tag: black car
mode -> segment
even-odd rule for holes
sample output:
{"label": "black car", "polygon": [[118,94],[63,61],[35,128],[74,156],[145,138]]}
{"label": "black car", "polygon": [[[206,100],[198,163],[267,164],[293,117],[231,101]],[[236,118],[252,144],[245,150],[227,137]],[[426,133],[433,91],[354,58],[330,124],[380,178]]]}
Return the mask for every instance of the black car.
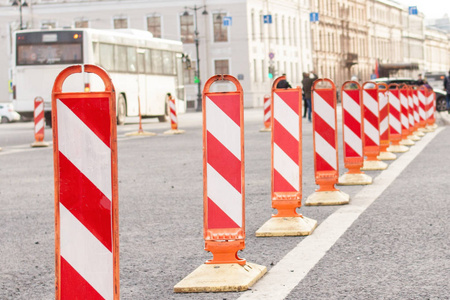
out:
{"label": "black car", "polygon": [[[389,85],[390,83],[400,84],[404,83],[410,85],[415,85],[417,81],[411,78],[394,78],[390,77],[390,78],[385,77],[383,78],[378,78],[374,80],[373,81],[378,83],[383,82]],[[436,110],[439,111],[443,111],[447,110],[446,105],[446,95],[445,91],[438,89],[434,88],[433,91],[435,92],[436,96]]]}

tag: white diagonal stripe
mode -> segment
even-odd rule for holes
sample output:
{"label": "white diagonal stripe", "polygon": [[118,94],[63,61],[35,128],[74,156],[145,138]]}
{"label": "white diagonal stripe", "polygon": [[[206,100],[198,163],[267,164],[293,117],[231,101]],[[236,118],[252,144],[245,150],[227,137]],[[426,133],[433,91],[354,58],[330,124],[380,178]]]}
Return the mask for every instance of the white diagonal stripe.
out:
{"label": "white diagonal stripe", "polygon": [[315,140],[316,150],[315,148],[316,153],[322,157],[328,164],[336,170],[337,170],[337,168],[336,149],[332,146],[324,139],[322,138],[318,132],[315,132]]}
{"label": "white diagonal stripe", "polygon": [[270,108],[271,102],[270,97],[267,101],[264,101],[264,109],[268,108],[269,106]]}
{"label": "white diagonal stripe", "polygon": [[378,117],[379,116],[379,112],[378,103],[368,92],[364,90],[363,93],[363,99],[364,105],[368,110],[372,112],[372,114]]}
{"label": "white diagonal stripe", "polygon": [[268,112],[264,115],[264,121],[269,121],[271,117],[271,112],[270,111]]}
{"label": "white diagonal stripe", "polygon": [[389,103],[391,107],[397,111],[400,111],[400,102],[398,98],[392,93],[390,91],[389,96]]}
{"label": "white diagonal stripe", "polygon": [[360,123],[361,123],[361,106],[356,103],[344,90],[343,95],[343,109],[349,113],[352,117]]}
{"label": "white diagonal stripe", "polygon": [[407,96],[404,96],[401,92],[400,95],[400,100],[402,107],[406,107],[407,109],[408,105],[408,101],[406,97]]}
{"label": "white diagonal stripe", "polygon": [[274,93],[274,103],[273,107],[274,113],[274,117],[298,142],[299,138],[299,117],[298,113],[291,109],[280,97],[277,93]]}
{"label": "white diagonal stripe", "polygon": [[175,111],[176,111],[176,107],[175,102],[171,101],[169,101],[169,104],[170,108],[174,110]]}
{"label": "white diagonal stripe", "polygon": [[360,156],[362,156],[362,141],[360,137],[359,137],[351,130],[344,124],[344,131],[343,129],[344,139],[345,143],[349,146]]}
{"label": "white diagonal stripe", "polygon": [[58,98],[57,102],[58,144],[59,151],[63,154],[97,187],[107,198],[111,200],[112,189],[111,182],[111,151],[109,147],[64,104]]}
{"label": "white diagonal stripe", "polygon": [[60,255],[88,282],[104,299],[113,299],[113,258],[112,254],[91,232],[60,203],[59,207],[60,209]]}
{"label": "white diagonal stripe", "polygon": [[387,98],[384,93],[381,92],[377,95],[379,95],[379,110],[381,110],[386,106],[388,102],[387,103]]}
{"label": "white diagonal stripe", "polygon": [[177,116],[175,114],[171,113],[170,115],[171,119],[173,122],[174,123],[178,123],[177,118]]}
{"label": "white diagonal stripe", "polygon": [[384,133],[385,133],[388,128],[388,118],[384,118],[380,123],[380,135]]}
{"label": "white diagonal stripe", "polygon": [[402,113],[401,114],[401,124],[407,129],[409,129],[409,121],[408,116]]}
{"label": "white diagonal stripe", "polygon": [[208,131],[217,139],[234,155],[241,161],[241,136],[240,127],[230,118],[208,97],[206,97],[206,126]]}
{"label": "white diagonal stripe", "polygon": [[336,113],[335,109],[331,106],[316,92],[314,92],[314,112],[318,114],[330,127],[336,130],[335,125],[335,113]]}
{"label": "white diagonal stripe", "polygon": [[34,114],[34,118],[36,118],[44,109],[44,104],[42,101],[41,104],[40,102],[36,108],[35,107]]}
{"label": "white diagonal stripe", "polygon": [[397,133],[401,133],[401,124],[399,120],[395,118],[392,114],[389,114],[389,123],[391,127],[397,131]]}
{"label": "white diagonal stripe", "polygon": [[300,183],[300,172],[299,174],[300,169],[299,165],[292,160],[279,146],[274,143],[273,147],[274,155],[274,169],[288,182],[294,187],[296,191],[299,191]]}
{"label": "white diagonal stripe", "polygon": [[240,227],[242,227],[242,194],[238,191],[225,179],[209,164],[207,164],[207,196],[227,215]]}
{"label": "white diagonal stripe", "polygon": [[374,141],[376,145],[379,145],[379,140],[380,136],[379,135],[379,131],[369,122],[365,119],[364,122],[364,131],[367,136],[373,141]]}
{"label": "white diagonal stripe", "polygon": [[44,126],[44,119],[40,119],[35,125],[35,133],[39,132]]}

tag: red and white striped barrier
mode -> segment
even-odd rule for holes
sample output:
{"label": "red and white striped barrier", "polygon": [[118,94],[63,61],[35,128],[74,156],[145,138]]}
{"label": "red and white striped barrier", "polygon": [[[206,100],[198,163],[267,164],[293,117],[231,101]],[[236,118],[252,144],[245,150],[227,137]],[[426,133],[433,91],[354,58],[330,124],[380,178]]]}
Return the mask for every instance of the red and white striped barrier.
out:
{"label": "red and white striped barrier", "polygon": [[[349,195],[342,192],[336,189],[335,185],[338,181],[338,150],[337,127],[336,98],[336,88],[334,83],[329,79],[319,79],[314,82],[312,90],[313,135],[314,147],[315,177],[316,184],[320,186],[318,190],[307,198],[305,205],[327,205],[348,204],[350,199]],[[319,85],[326,85],[332,87],[316,87]]]}
{"label": "red and white striped barrier", "polygon": [[[361,87],[356,81],[346,81],[341,88],[342,102],[342,110],[343,142],[344,166],[349,170],[339,178],[337,183],[340,185],[364,185],[372,183],[372,178],[361,171],[364,162],[363,143],[363,125],[362,121],[363,115],[363,108],[361,98]],[[357,89],[349,88],[356,86]]]}
{"label": "red and white striped barrier", "polygon": [[401,115],[401,119],[400,119],[402,127],[401,133],[402,139],[400,143],[401,145],[410,146],[414,145],[415,143],[407,137],[410,135],[409,111],[408,94],[408,87],[407,85],[403,85],[400,89],[400,99],[401,109],[400,111]]}
{"label": "red and white striped barrier", "polygon": [[277,210],[277,214],[275,215],[260,228],[256,232],[256,236],[289,236],[310,235],[317,225],[317,221],[305,217],[297,213],[297,209],[301,207],[302,189],[302,164],[301,155],[302,151],[301,106],[301,97],[302,93],[300,88],[278,89],[276,87],[279,80],[275,80],[272,89],[272,98],[274,99],[272,107],[272,177],[272,188],[271,193],[272,203],[272,207]]}
{"label": "red and white striped barrier", "polygon": [[[81,65],[65,68],[57,77],[53,88],[52,99],[55,176],[55,213],[56,235],[55,239],[56,261],[56,299],[119,299],[118,192],[116,125],[116,117],[114,88],[108,75],[104,70],[92,65],[85,65],[84,70],[88,73],[94,73],[101,77],[105,86],[105,92],[79,93],[62,93],[63,82],[70,74],[81,73]],[[96,110],[104,112],[95,114]]]}
{"label": "red and white striped barrier", "polygon": [[428,89],[427,100],[427,128],[434,131],[437,127],[435,123],[436,102],[436,96],[434,91],[430,89]]}
{"label": "red and white striped barrier", "polygon": [[380,132],[380,153],[378,157],[381,160],[396,160],[396,155],[386,149],[390,146],[389,124],[389,111],[388,92],[388,88],[387,84],[383,83],[377,84],[378,90],[379,108],[380,128],[379,126]]}
{"label": "red and white striped barrier", "polygon": [[398,153],[405,152],[409,150],[409,148],[400,144],[400,142],[402,139],[401,109],[400,98],[400,93],[397,84],[390,84],[388,87],[389,116],[389,133],[391,144],[387,149],[388,151]]}
{"label": "red and white striped barrier", "polygon": [[413,134],[419,137],[423,137],[425,134],[421,131],[419,130],[420,126],[419,106],[419,98],[418,87],[416,86],[414,87],[412,87],[412,95],[413,103],[414,111],[413,109],[414,125],[414,132]]}
{"label": "red and white striped barrier", "polygon": [[272,101],[270,96],[266,95],[264,97],[264,117],[263,119],[264,127],[259,131],[263,132],[267,132],[271,131],[271,113]]}
{"label": "red and white striped barrier", "polygon": [[377,158],[380,153],[380,133],[379,129],[380,125],[379,116],[378,88],[375,82],[365,82],[362,87],[362,92],[364,108],[364,155],[367,157],[365,161],[362,170],[385,170],[388,165]]}
{"label": "red and white striped barrier", "polygon": [[34,132],[35,140],[31,145],[31,147],[46,147],[50,145],[46,142],[44,142],[44,131],[45,127],[44,116],[44,101],[42,97],[36,97],[34,100]]}
{"label": "red and white striped barrier", "polygon": [[168,94],[169,114],[170,115],[171,129],[167,131],[164,132],[164,134],[181,134],[185,132],[185,130],[182,130],[178,129],[178,122],[177,111],[176,100],[170,95],[172,94]]}
{"label": "red and white striped barrier", "polygon": [[[266,271],[265,267],[249,263],[238,257],[238,251],[245,249],[245,209],[244,137],[243,94],[242,87],[237,79],[230,75],[217,75],[210,78],[205,84],[203,95],[203,180],[204,228],[205,250],[212,253],[213,258],[202,265],[180,282],[174,288],[174,292],[203,292],[244,290],[257,281]],[[237,92],[227,92],[213,93],[209,92],[210,86],[215,82],[224,80],[232,83],[236,86]],[[222,272],[229,276],[220,276]],[[221,268],[221,272],[217,272],[217,268]]]}
{"label": "red and white striped barrier", "polygon": [[409,114],[409,132],[408,139],[412,140],[413,141],[419,141],[420,137],[415,134],[416,128],[416,126],[414,114],[415,110],[414,106],[413,93],[413,88],[412,86],[408,86],[408,91],[407,96],[408,94]]}
{"label": "red and white striped barrier", "polygon": [[422,132],[430,132],[433,131],[426,127],[428,126],[427,125],[427,119],[428,95],[428,91],[426,87],[422,86],[421,85],[418,91],[419,107],[419,130]]}

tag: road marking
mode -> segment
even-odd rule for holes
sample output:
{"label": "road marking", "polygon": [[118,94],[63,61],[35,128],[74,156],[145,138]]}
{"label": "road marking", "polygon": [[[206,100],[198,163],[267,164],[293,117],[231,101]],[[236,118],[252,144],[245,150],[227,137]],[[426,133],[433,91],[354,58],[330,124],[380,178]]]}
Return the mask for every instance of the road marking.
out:
{"label": "road marking", "polygon": [[374,179],[373,184],[365,187],[351,199],[350,204],[341,207],[320,224],[313,234],[305,238],[292,250],[284,257],[258,282],[248,291],[242,294],[238,299],[268,299],[272,300],[279,299],[283,299],[290,294],[290,293],[309,272],[361,214],[367,209],[418,155],[445,127],[440,127],[435,132],[429,133],[419,142],[408,151],[400,156],[397,160],[390,164],[389,168]]}

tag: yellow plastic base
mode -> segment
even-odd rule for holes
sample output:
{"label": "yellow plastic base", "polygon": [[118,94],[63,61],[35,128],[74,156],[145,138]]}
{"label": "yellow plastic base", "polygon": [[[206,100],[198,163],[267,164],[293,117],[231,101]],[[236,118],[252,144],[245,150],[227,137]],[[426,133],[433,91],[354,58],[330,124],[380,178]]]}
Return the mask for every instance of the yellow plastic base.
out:
{"label": "yellow plastic base", "polygon": [[317,192],[317,191],[312,194],[306,199],[305,204],[307,206],[314,206],[337,205],[348,204],[350,200],[350,196],[347,194],[340,191],[327,191]]}
{"label": "yellow plastic base", "polygon": [[384,152],[380,152],[379,156],[377,156],[378,159],[383,160],[394,160],[398,157],[393,153],[388,151]]}
{"label": "yellow plastic base", "polygon": [[37,141],[33,142],[30,146],[33,147],[48,147],[49,145],[49,143],[42,141]]}
{"label": "yellow plastic base", "polygon": [[263,127],[265,128],[260,129],[260,132],[271,132],[271,128],[269,127],[270,128]]}
{"label": "yellow plastic base", "polygon": [[413,133],[413,134],[419,137],[421,137],[425,136],[425,133],[419,130],[418,130]]}
{"label": "yellow plastic base", "polygon": [[416,144],[411,140],[407,138],[400,141],[401,146],[402,145],[407,146],[412,146]]}
{"label": "yellow plastic base", "polygon": [[369,175],[361,173],[357,174],[349,174],[347,173],[339,177],[337,185],[367,185],[372,184],[373,180]]}
{"label": "yellow plastic base", "polygon": [[303,236],[312,234],[312,233],[317,226],[317,221],[303,216],[299,217],[273,217],[266,222],[263,226],[256,231],[256,236],[259,237],[284,236]]}
{"label": "yellow plastic base", "polygon": [[363,171],[383,170],[387,169],[388,165],[385,163],[379,160],[370,161],[366,160],[365,159],[363,167],[360,169]]}
{"label": "yellow plastic base", "polygon": [[401,145],[392,145],[388,147],[387,150],[391,152],[398,153],[403,153],[409,151],[409,148],[405,146]]}
{"label": "yellow plastic base", "polygon": [[156,136],[157,134],[152,132],[148,132],[142,131],[141,132],[137,131],[138,132],[134,132],[126,133],[125,136]]}
{"label": "yellow plastic base", "polygon": [[237,292],[247,290],[263,276],[267,271],[266,267],[251,263],[242,266],[235,263],[233,264],[204,264],[199,267],[181,281],[174,286],[174,292],[179,293],[217,292]]}
{"label": "yellow plastic base", "polygon": [[181,134],[185,133],[185,130],[175,129],[176,130],[172,129],[171,130],[165,131],[164,134],[167,135],[174,135]]}
{"label": "yellow plastic base", "polygon": [[413,133],[413,134],[407,137],[409,139],[413,141],[420,141],[421,138]]}

